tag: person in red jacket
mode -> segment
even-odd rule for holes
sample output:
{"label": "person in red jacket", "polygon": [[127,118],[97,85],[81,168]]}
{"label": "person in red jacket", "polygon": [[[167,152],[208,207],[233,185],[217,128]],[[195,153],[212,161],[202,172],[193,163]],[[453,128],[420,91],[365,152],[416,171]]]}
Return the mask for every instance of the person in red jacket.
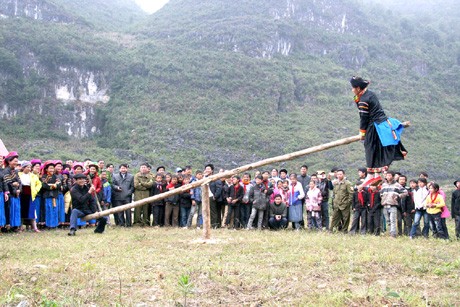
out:
{"label": "person in red jacket", "polygon": [[[92,162],[88,165],[88,169],[86,173],[86,175],[90,178],[87,180],[91,179],[91,183],[94,188],[94,192],[93,190],[92,195],[97,201],[97,203],[100,203],[103,199],[103,187],[101,178],[99,176],[99,167],[96,163]],[[88,221],[90,225],[91,226],[95,226],[96,222],[96,220],[90,220]]]}
{"label": "person in red jacket", "polygon": [[100,196],[103,188],[102,181],[100,177],[99,176],[99,166],[95,163],[91,163],[93,164],[88,165],[88,170],[85,174],[90,177],[92,185],[94,186],[95,190],[93,196],[98,196],[99,201],[103,200]]}

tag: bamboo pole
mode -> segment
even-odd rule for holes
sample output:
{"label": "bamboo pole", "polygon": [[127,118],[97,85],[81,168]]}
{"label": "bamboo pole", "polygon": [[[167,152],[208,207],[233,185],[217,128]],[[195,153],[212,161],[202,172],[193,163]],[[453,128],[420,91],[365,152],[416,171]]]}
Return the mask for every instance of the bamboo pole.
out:
{"label": "bamboo pole", "polygon": [[[161,200],[170,196],[184,192],[193,188],[195,188],[223,178],[235,175],[267,165],[291,160],[314,153],[330,149],[336,147],[360,141],[360,135],[353,136],[341,139],[324,144],[319,145],[302,150],[279,156],[262,160],[230,170],[212,175],[203,179],[170,191],[154,196],[150,197],[127,204],[85,216],[82,220],[97,219],[101,217],[120,212],[144,205],[153,202]],[[405,127],[410,127],[410,122],[405,122],[401,124]]]}
{"label": "bamboo pole", "polygon": [[203,230],[203,239],[205,240],[209,240],[211,235],[211,229],[210,212],[210,208],[209,187],[209,183],[202,185],[202,208]]}

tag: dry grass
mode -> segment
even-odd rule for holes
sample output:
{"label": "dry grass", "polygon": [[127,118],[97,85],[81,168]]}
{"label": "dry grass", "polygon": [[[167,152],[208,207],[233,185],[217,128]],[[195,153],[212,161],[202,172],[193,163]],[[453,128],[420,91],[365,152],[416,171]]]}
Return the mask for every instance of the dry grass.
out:
{"label": "dry grass", "polygon": [[285,231],[271,232],[213,230],[214,244],[199,244],[196,239],[201,237],[201,230],[137,228],[128,229],[110,228],[102,235],[96,235],[89,229],[78,231],[76,237],[68,237],[65,231],[51,231],[38,234],[4,235],[0,237],[0,271],[2,279],[0,286],[0,306],[15,306],[22,301],[28,301],[31,305],[60,306],[96,305],[101,306],[117,305],[128,306],[179,306],[184,304],[184,294],[178,283],[182,275],[189,276],[193,292],[187,295],[187,305],[266,306],[312,305],[319,306],[427,306],[460,305],[460,272],[459,243],[423,239],[411,241],[406,238],[392,239],[388,237],[354,236],[335,234]]}

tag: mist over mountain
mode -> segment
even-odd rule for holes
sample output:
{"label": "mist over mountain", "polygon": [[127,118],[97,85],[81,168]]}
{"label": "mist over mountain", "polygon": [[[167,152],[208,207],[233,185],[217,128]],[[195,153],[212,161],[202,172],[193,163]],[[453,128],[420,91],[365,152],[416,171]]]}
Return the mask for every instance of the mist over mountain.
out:
{"label": "mist over mountain", "polygon": [[[115,161],[133,161],[133,165],[146,160],[172,167],[189,163],[197,167],[208,161],[227,168],[357,134],[359,121],[348,81],[352,75],[361,75],[371,80],[371,89],[377,93],[388,115],[404,120],[411,120],[414,126],[406,130],[403,141],[409,150],[408,160],[395,164],[394,168],[412,174],[424,169],[440,180],[453,177],[460,172],[458,137],[454,134],[460,117],[458,109],[460,49],[458,37],[458,3],[446,0],[441,7],[436,2],[398,1],[269,0],[265,1],[171,0],[158,12],[148,16],[132,1],[11,0],[0,4],[0,113],[3,119],[2,138],[9,148],[21,150],[27,157],[98,158]],[[342,166],[348,169],[360,167],[365,163],[362,145],[358,143],[303,158],[313,169]],[[295,161],[285,164],[296,168],[300,162]]]}

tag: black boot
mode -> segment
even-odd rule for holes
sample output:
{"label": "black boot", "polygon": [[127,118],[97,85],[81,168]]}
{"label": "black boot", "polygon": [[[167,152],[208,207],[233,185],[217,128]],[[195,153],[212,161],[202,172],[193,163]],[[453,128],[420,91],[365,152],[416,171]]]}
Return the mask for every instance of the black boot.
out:
{"label": "black boot", "polygon": [[71,228],[69,233],[67,234],[70,236],[75,236],[76,232],[77,231],[73,228]]}
{"label": "black boot", "polygon": [[97,225],[96,230],[95,228],[94,233],[102,233],[104,232],[107,221],[105,217],[101,217],[103,218],[100,218],[96,221],[98,222]]}

